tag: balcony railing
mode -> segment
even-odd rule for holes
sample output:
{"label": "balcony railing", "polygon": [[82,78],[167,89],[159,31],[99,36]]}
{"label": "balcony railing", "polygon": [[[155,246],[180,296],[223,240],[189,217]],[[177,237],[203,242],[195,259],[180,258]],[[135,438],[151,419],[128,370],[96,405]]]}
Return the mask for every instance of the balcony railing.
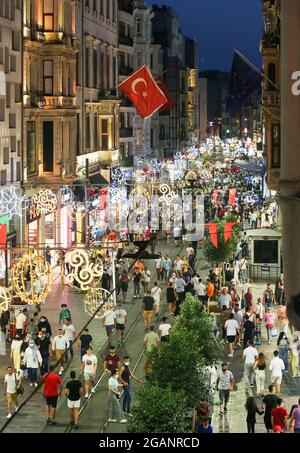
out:
{"label": "balcony railing", "polygon": [[133,38],[132,38],[128,36],[125,36],[121,34],[119,36],[119,43],[120,45],[124,45],[129,47],[133,47]]}
{"label": "balcony railing", "polygon": [[263,104],[269,106],[276,107],[280,107],[281,103],[281,96],[279,95],[274,94],[270,94],[266,95],[266,93],[263,97]]}
{"label": "balcony railing", "polygon": [[133,127],[128,127],[126,128],[120,128],[119,132],[120,138],[129,138],[133,137]]}
{"label": "balcony railing", "polygon": [[119,74],[122,76],[126,76],[131,75],[134,71],[133,72],[133,68],[130,67],[120,66],[119,69]]}

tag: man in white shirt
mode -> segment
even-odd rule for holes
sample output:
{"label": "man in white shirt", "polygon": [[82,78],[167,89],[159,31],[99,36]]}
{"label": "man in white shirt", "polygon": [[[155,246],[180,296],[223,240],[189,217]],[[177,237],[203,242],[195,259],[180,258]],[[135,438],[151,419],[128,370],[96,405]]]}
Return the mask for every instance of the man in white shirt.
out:
{"label": "man in white shirt", "polygon": [[60,376],[64,370],[63,365],[64,354],[69,347],[70,345],[68,338],[64,335],[62,329],[58,329],[58,334],[54,338],[52,344],[52,349],[55,353],[57,361],[59,361],[60,365],[60,369],[59,374]]}
{"label": "man in white shirt", "polygon": [[158,286],[158,282],[156,282],[155,281],[154,286],[151,290],[151,296],[153,297],[154,301],[154,313],[158,318],[159,312],[161,299],[162,295],[162,291],[160,287]]}
{"label": "man in white shirt", "polygon": [[234,314],[230,312],[229,319],[226,321],[225,326],[226,334],[229,345],[229,352],[231,352],[227,355],[232,358],[234,354],[234,347],[236,336],[238,335],[239,331],[238,324],[236,320],[234,318]]}
{"label": "man in white shirt", "polygon": [[[162,258],[161,255],[159,258],[155,259],[155,267],[157,276],[157,280],[160,281],[162,278]],[[160,255],[160,252],[159,254]]]}
{"label": "man in white shirt", "polygon": [[242,332],[243,326],[243,318],[244,316],[242,311],[239,307],[239,303],[235,303],[234,309],[232,311],[234,318],[237,322],[238,326],[238,334],[236,338],[236,341],[237,347],[241,347],[240,340]]}
{"label": "man in white shirt", "polygon": [[248,342],[248,346],[244,351],[242,356],[245,361],[244,366],[244,378],[246,382],[246,387],[248,388],[250,384],[251,389],[252,388],[254,387],[254,366],[258,357],[258,353],[257,349],[253,347],[253,340],[249,340]]}
{"label": "man in white shirt", "polygon": [[[74,325],[72,323],[70,318],[66,318],[68,319],[65,319],[63,327],[63,335],[67,337],[70,345],[69,348],[72,359],[74,355],[73,347],[72,346],[74,341],[76,337],[76,333]],[[66,351],[65,357],[65,361],[69,360],[68,359],[68,352]]]}
{"label": "man in white shirt", "polygon": [[125,309],[124,310],[121,303],[118,303],[118,308],[115,313],[116,317],[116,328],[118,339],[118,344],[120,347],[121,343],[124,347],[124,341],[123,341],[125,330],[125,325],[127,317],[127,313]]}
{"label": "man in white shirt", "polygon": [[162,324],[160,324],[159,329],[158,335],[159,335],[161,342],[165,342],[168,341],[171,329],[171,325],[169,324],[168,319],[167,317],[163,317],[162,322]]}
{"label": "man in white shirt", "polygon": [[173,235],[175,243],[175,246],[178,246],[179,244],[179,240],[180,242],[182,232],[181,228],[180,228],[176,226],[174,226],[173,231]]}
{"label": "man in white shirt", "polygon": [[8,367],[7,369],[7,373],[4,378],[4,396],[5,394],[7,398],[8,412],[7,419],[11,419],[13,410],[13,404],[15,407],[15,411],[19,410],[18,409],[18,400],[17,389],[19,385],[19,381],[17,375],[13,372],[13,368],[12,367]]}
{"label": "man in white shirt", "polygon": [[285,366],[283,360],[279,358],[279,353],[278,351],[274,351],[274,357],[271,361],[270,364],[269,369],[271,372],[271,383],[275,385],[276,387],[276,393],[278,397],[280,394],[281,385],[282,379],[282,371],[286,370],[285,369]]}
{"label": "man in white shirt", "polygon": [[105,326],[108,339],[109,343],[111,343],[113,334],[113,331],[115,327],[116,319],[116,314],[114,311],[114,305],[112,304],[107,304],[106,308],[102,317],[104,325]]}
{"label": "man in white shirt", "polygon": [[89,388],[91,384],[91,393],[95,393],[94,383],[95,381],[98,362],[96,355],[93,354],[93,351],[91,347],[89,347],[86,354],[83,356],[82,360],[81,373],[85,374],[84,375],[85,387],[86,394],[85,392],[85,398],[89,398]]}
{"label": "man in white shirt", "polygon": [[20,313],[16,315],[16,331],[19,335],[22,340],[23,338],[24,329],[27,319],[27,315],[26,317],[27,311],[27,309],[23,309]]}

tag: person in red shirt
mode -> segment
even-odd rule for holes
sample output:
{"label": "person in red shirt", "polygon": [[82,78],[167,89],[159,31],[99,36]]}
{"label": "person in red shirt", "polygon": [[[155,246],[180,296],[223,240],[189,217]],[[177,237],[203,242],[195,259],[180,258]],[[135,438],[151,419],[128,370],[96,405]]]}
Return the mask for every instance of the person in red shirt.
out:
{"label": "person in red shirt", "polygon": [[116,233],[114,231],[110,231],[107,237],[108,241],[116,241],[117,237]]}
{"label": "person in red shirt", "polygon": [[60,377],[54,372],[55,366],[51,365],[49,374],[46,374],[44,378],[44,387],[43,394],[46,400],[46,409],[48,417],[47,420],[47,424],[51,425],[55,425],[56,410],[58,398],[61,394],[61,389],[62,381]]}
{"label": "person in red shirt", "polygon": [[275,433],[277,428],[278,430],[278,427],[281,427],[283,432],[287,430],[287,423],[288,411],[282,406],[283,404],[283,400],[279,397],[277,404],[277,408],[273,409],[272,410],[271,414],[272,420],[272,425]]}
{"label": "person in red shirt", "polygon": [[112,345],[109,349],[109,354],[105,357],[104,366],[104,372],[115,370],[119,370],[120,366],[120,360],[116,353],[116,348],[113,346]]}

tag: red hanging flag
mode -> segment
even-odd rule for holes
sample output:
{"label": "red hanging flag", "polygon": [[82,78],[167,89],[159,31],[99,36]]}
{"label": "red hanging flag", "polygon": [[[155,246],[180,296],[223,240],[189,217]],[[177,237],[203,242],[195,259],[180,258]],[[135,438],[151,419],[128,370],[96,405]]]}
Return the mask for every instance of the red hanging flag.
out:
{"label": "red hanging flag", "polygon": [[218,224],[211,224],[213,223],[205,225],[209,228],[210,236],[210,238],[213,245],[217,248],[218,248],[218,235],[217,231],[218,227]]}
{"label": "red hanging flag", "polygon": [[169,101],[155,81],[150,71],[147,66],[143,66],[118,86],[128,97],[135,107],[140,116],[145,119],[150,117]]}
{"label": "red hanging flag", "polygon": [[7,225],[5,224],[0,224],[0,246],[6,246],[7,238]]}
{"label": "red hanging flag", "polygon": [[229,192],[229,204],[230,206],[234,206],[235,205],[237,190],[235,189],[230,189]]}
{"label": "red hanging flag", "polygon": [[232,231],[233,227],[238,223],[236,222],[232,223],[226,223],[224,227],[224,245],[230,239],[232,239]]}
{"label": "red hanging flag", "polygon": [[163,106],[160,108],[160,112],[163,112],[174,109],[176,108],[176,104],[173,101],[169,91],[162,77],[163,76],[157,76],[155,80],[157,84],[165,96],[167,100],[167,103]]}

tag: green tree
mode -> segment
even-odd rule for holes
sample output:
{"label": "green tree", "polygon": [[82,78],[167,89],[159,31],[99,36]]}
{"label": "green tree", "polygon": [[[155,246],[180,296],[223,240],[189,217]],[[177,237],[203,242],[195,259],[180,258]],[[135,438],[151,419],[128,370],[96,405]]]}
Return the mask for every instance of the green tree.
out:
{"label": "green tree", "polygon": [[226,220],[216,221],[213,223],[217,223],[218,227],[217,233],[218,241],[218,249],[213,245],[210,238],[209,232],[206,232],[206,236],[204,244],[204,255],[207,261],[210,263],[214,262],[219,263],[223,263],[228,261],[232,259],[236,252],[239,239],[238,235],[239,229],[238,225],[234,226],[232,231],[234,236],[225,243],[224,238],[225,223],[232,222],[236,221],[235,218],[229,217]]}
{"label": "green tree", "polygon": [[132,411],[133,417],[129,422],[127,427],[128,433],[187,433],[190,429],[190,422],[185,418],[187,404],[185,395],[183,391],[178,391],[174,392],[170,386],[162,387],[146,383],[137,394],[137,406]]}

